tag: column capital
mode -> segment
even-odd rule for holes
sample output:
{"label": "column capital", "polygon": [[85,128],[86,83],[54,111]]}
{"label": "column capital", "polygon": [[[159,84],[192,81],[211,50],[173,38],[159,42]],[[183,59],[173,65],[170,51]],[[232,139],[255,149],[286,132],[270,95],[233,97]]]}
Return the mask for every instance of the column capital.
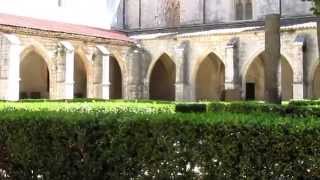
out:
{"label": "column capital", "polygon": [[95,52],[104,56],[111,56],[111,53],[105,46],[101,45],[96,45],[96,46],[97,51]]}
{"label": "column capital", "polygon": [[6,38],[10,43],[12,45],[21,45],[21,42],[19,38],[14,34],[10,34],[0,33],[0,36],[2,36]]}
{"label": "column capital", "polygon": [[237,48],[239,40],[239,38],[237,37],[233,37],[233,39],[232,37],[226,45],[225,48],[228,49],[233,48],[231,49],[236,48]]}
{"label": "column capital", "polygon": [[74,52],[74,48],[72,44],[70,42],[66,41],[61,41],[58,46],[58,48],[62,48],[64,50],[68,53],[70,53]]}

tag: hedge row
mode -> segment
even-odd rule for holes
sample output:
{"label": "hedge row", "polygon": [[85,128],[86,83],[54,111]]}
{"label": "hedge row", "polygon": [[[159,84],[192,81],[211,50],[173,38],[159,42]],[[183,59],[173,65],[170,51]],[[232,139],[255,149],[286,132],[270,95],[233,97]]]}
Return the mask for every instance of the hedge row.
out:
{"label": "hedge row", "polygon": [[297,119],[272,115],[243,115],[228,113],[183,114],[162,114],[158,115],[122,113],[115,114],[95,113],[90,114],[45,112],[35,112],[1,112],[0,121],[0,179],[48,179],[53,180],[70,179],[89,180],[97,179],[101,180],[106,179],[303,179],[320,177],[320,122],[316,119]]}
{"label": "hedge row", "polygon": [[295,106],[320,106],[320,100],[300,100],[298,101],[292,101],[288,104],[290,105]]}
{"label": "hedge row", "polygon": [[34,111],[41,111],[45,110],[48,111],[81,112],[85,112],[89,113],[94,112],[112,112],[116,113],[120,112],[145,113],[174,113],[174,109],[175,105],[173,104],[148,101],[149,102],[132,101],[128,102],[120,101],[116,102],[110,101],[102,101],[104,102],[97,101],[87,102],[89,101],[79,102],[53,102],[50,101],[48,102],[4,102],[0,103],[0,110],[13,111],[17,110]]}
{"label": "hedge row", "polygon": [[320,117],[320,107],[305,106],[301,106],[290,104],[287,106],[272,104],[263,103],[249,102],[234,102],[230,103],[218,102],[213,102],[211,103],[181,103],[176,105],[176,112],[187,113],[193,113],[198,112],[196,113],[213,112],[223,112],[242,113],[246,114],[247,113],[273,113],[279,115],[287,116],[302,117],[309,117],[311,116]]}

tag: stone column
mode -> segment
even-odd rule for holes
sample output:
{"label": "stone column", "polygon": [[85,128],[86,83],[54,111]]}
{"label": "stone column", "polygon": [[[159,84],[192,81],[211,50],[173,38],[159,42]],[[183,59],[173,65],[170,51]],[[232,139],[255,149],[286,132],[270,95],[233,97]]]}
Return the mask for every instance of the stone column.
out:
{"label": "stone column", "polygon": [[293,99],[295,100],[299,100],[304,99],[304,64],[303,60],[304,54],[305,40],[304,36],[300,35],[298,35],[295,40],[294,45],[294,50],[293,48],[294,53],[294,57],[295,57],[294,61],[293,72]]}
{"label": "stone column", "polygon": [[266,90],[265,94],[266,100],[267,101],[271,103],[281,103],[281,95],[280,97],[281,91],[281,85],[279,81],[281,76],[279,72],[281,55],[280,54],[280,16],[281,15],[277,14],[266,15],[265,30],[265,49],[266,47],[265,54],[266,55],[265,62],[265,82],[266,86],[265,90]]}
{"label": "stone column", "polygon": [[229,42],[225,48],[225,91],[224,95],[225,95],[224,99],[227,100],[241,100],[241,92],[237,77],[239,77],[239,69],[237,57],[238,49],[238,38],[234,38],[229,41]]}
{"label": "stone column", "polygon": [[19,89],[20,69],[20,61],[21,47],[20,40],[14,35],[4,34],[0,35],[0,90],[0,99],[4,100],[13,101],[18,101],[19,99]]}
{"label": "stone column", "polygon": [[317,36],[318,50],[318,54],[320,54],[320,21],[318,18],[317,23]]}
{"label": "stone column", "polygon": [[58,99],[73,99],[74,97],[74,49],[71,43],[65,41],[61,41],[59,45],[57,50],[59,58],[58,57],[57,68],[57,83],[59,87]]}
{"label": "stone column", "polygon": [[106,99],[110,99],[110,81],[109,72],[110,66],[109,68],[110,62],[110,57],[111,55],[108,49],[107,50],[104,46],[98,45],[96,46],[97,50],[94,59],[94,70],[95,76],[94,80],[95,96],[97,98]]}
{"label": "stone column", "polygon": [[188,42],[183,42],[181,45],[175,48],[176,71],[175,95],[175,100],[178,101],[191,100],[188,91],[188,85],[187,81],[188,73],[188,59],[187,55],[188,51]]}
{"label": "stone column", "polygon": [[143,52],[141,48],[142,47],[136,46],[138,47],[133,47],[129,52],[127,59],[128,59],[128,72],[127,99],[140,99],[147,98],[146,96],[148,95],[146,91],[144,94],[145,87],[144,82],[144,64],[145,62]]}

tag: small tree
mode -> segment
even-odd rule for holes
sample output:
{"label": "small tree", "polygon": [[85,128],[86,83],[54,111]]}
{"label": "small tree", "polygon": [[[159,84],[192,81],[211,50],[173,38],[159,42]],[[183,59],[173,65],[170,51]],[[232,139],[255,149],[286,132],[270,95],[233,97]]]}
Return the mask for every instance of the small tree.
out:
{"label": "small tree", "polygon": [[311,10],[312,10],[315,15],[319,16],[320,14],[320,0],[301,0],[304,1],[312,1],[313,2],[313,6]]}

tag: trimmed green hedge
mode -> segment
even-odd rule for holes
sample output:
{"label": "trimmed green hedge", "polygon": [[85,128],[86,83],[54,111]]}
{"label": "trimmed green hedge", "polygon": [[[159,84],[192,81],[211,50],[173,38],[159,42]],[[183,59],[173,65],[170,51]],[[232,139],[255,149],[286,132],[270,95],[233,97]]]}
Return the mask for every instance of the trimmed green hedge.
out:
{"label": "trimmed green hedge", "polygon": [[180,104],[176,104],[175,110],[176,112],[187,113],[202,113],[207,112],[207,104],[195,103],[178,103]]}
{"label": "trimmed green hedge", "polygon": [[320,100],[298,100],[300,101],[296,100],[298,101],[290,101],[289,105],[294,106],[320,106]]}
{"label": "trimmed green hedge", "polygon": [[[113,113],[83,113],[49,112],[7,111],[0,114],[0,170],[0,176],[5,173],[12,179],[48,179],[52,180],[73,179],[97,179],[101,180],[106,179],[308,179],[320,177],[320,120],[313,118],[293,118],[276,116],[275,114],[251,115],[227,113],[181,114],[160,114],[156,116],[151,114]],[[0,178],[5,179],[4,174]]]}
{"label": "trimmed green hedge", "polygon": [[46,102],[25,102],[4,102],[0,103],[0,110],[4,111],[10,110],[41,111],[45,111],[78,112],[88,113],[95,112],[112,112],[116,113],[123,112],[140,113],[147,114],[170,113],[174,113],[175,109],[175,104],[171,103],[162,103],[155,101],[148,101],[144,102],[136,101],[131,101],[127,102],[123,101],[96,101],[72,102],[50,102],[52,101]]}
{"label": "trimmed green hedge", "polygon": [[274,104],[259,103],[247,102],[242,102],[224,103],[214,102],[207,105],[209,106],[208,109],[210,112],[222,112],[224,111],[238,113],[272,113],[281,114],[285,111],[283,106],[278,105]]}
{"label": "trimmed green hedge", "polygon": [[[189,104],[178,104],[176,107],[176,112],[187,113],[194,112],[197,105],[202,109],[196,112],[220,112],[218,113],[225,112],[229,112],[242,114],[259,113],[270,113],[283,116],[302,117],[320,117],[320,107],[311,106],[295,105],[292,103],[286,106],[280,105],[263,103],[253,102],[231,102],[227,103],[223,102],[213,102],[205,104],[203,103],[187,105]],[[204,111],[205,108],[208,111]]]}

